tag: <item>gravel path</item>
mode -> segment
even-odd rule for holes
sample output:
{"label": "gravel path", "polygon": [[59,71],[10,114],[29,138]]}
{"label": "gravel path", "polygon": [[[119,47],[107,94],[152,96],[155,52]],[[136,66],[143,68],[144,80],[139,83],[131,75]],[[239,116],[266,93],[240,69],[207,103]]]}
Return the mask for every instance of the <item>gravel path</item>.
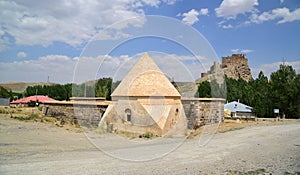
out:
{"label": "gravel path", "polygon": [[[190,139],[186,140],[175,150],[162,157],[147,161],[128,161],[112,157],[96,148],[86,137],[83,133],[72,131],[68,131],[64,128],[60,128],[41,123],[21,122],[5,118],[0,118],[0,174],[223,174],[227,172],[247,172],[252,171],[257,173],[262,172],[266,174],[279,174],[290,173],[295,174],[300,173],[300,124],[291,124],[267,126],[257,126],[249,127],[239,130],[216,134],[209,143],[204,146],[199,146],[198,139]],[[141,150],[136,147],[127,147],[124,142],[114,141],[114,137],[107,136],[102,138],[106,149],[110,148],[116,153],[127,153],[136,156],[146,154],[145,150]],[[178,139],[174,138],[170,138],[150,145],[157,150],[163,150],[172,147],[178,143]]]}

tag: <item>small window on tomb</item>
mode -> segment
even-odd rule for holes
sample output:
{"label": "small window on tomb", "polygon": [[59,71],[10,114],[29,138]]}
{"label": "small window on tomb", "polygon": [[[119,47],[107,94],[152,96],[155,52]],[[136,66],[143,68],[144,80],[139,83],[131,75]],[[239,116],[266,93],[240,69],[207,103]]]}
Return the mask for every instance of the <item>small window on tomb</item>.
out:
{"label": "small window on tomb", "polygon": [[131,110],[127,108],[125,111],[127,121],[130,122],[131,122]]}

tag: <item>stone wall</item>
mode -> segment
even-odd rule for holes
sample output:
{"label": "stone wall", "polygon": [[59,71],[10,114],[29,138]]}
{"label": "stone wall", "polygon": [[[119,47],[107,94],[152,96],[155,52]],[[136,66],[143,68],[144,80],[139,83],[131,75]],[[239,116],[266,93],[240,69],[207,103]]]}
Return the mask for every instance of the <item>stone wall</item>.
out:
{"label": "stone wall", "polygon": [[196,129],[204,125],[210,124],[213,123],[217,123],[224,120],[224,109],[225,99],[219,98],[192,98],[188,99],[182,99],[182,102],[186,117],[187,117],[187,125],[188,129]]}
{"label": "stone wall", "polygon": [[69,103],[63,104],[58,104],[52,103],[50,104],[45,104],[43,108],[43,111],[44,115],[54,117],[58,119],[64,118],[70,121],[79,122],[77,123],[81,126],[88,127],[97,127],[102,116],[105,111],[107,106],[103,106],[94,104],[88,104],[82,105]]}

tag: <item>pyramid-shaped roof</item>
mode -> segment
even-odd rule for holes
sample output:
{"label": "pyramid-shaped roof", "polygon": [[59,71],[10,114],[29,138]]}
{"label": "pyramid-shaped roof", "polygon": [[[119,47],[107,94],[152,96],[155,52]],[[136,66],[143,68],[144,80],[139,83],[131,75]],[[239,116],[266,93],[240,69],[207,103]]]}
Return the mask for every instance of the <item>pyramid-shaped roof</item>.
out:
{"label": "pyramid-shaped roof", "polygon": [[111,96],[114,97],[120,96],[125,97],[127,96],[136,97],[163,96],[164,97],[180,97],[180,95],[176,88],[173,86],[164,74],[146,52],[141,58],[134,66],[114,91]]}

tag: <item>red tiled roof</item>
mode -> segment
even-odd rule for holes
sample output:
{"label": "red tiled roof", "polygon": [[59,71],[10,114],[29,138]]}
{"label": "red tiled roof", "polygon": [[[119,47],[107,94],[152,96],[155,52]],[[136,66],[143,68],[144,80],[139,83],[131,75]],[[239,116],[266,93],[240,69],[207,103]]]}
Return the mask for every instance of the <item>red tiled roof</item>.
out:
{"label": "red tiled roof", "polygon": [[19,99],[11,102],[10,104],[14,104],[27,103],[31,101],[37,101],[37,100],[41,103],[48,101],[55,101],[55,100],[47,96],[39,95],[35,95],[37,96],[31,96]]}

